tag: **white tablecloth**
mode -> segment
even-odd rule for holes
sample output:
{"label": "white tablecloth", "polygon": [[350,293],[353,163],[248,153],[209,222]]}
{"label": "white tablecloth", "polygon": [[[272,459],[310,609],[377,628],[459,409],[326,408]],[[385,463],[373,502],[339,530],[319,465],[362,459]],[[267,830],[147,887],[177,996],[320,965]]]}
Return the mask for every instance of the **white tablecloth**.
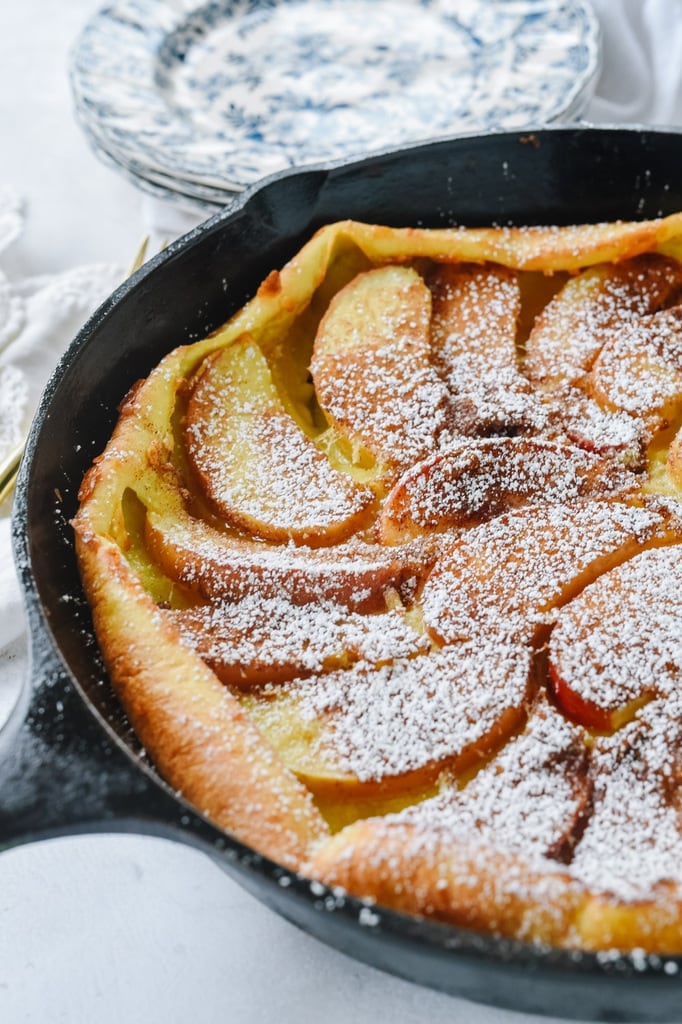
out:
{"label": "white tablecloth", "polygon": [[[466,1022],[485,1024],[518,1024],[525,1017],[471,1004],[412,986],[350,960],[308,938],[258,904],[201,854],[163,841],[130,836],[95,836],[56,840],[6,852],[0,858],[0,1022],[111,1024],[146,1020],[147,1024],[213,1024],[218,1021],[305,1024],[310,1021],[408,1024]],[[50,286],[45,276],[65,273],[77,265],[101,264],[102,287],[120,272],[151,225],[166,235],[181,225],[92,156],[73,118],[65,72],[67,52],[81,25],[101,0],[71,0],[67,5],[45,0],[6,1],[0,9],[0,187],[10,185],[24,197],[22,230],[0,256],[0,272],[26,303]],[[604,70],[586,117],[592,121],[679,124],[682,120],[682,0],[598,0],[604,35]],[[6,523],[0,522],[0,556],[4,537],[4,560],[0,563],[0,718],[13,696],[21,670],[24,643],[11,572],[6,559]],[[0,202],[0,244],[7,225]],[[81,315],[77,300],[71,314]]]}

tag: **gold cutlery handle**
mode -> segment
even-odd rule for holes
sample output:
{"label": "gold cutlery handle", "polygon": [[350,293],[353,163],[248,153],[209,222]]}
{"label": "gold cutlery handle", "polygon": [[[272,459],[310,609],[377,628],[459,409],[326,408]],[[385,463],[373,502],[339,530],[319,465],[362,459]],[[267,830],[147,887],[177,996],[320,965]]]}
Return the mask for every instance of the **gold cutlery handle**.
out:
{"label": "gold cutlery handle", "polygon": [[25,442],[23,439],[14,449],[10,451],[4,460],[0,464],[0,504],[2,504],[11,493],[14,487],[17,477],[20,463],[25,447]]}

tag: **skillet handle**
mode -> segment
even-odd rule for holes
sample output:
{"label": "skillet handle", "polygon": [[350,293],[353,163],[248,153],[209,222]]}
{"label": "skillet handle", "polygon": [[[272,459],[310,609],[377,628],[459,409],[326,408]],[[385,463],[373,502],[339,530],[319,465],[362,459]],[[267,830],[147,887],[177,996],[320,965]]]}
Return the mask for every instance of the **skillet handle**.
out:
{"label": "skillet handle", "polygon": [[15,845],[54,836],[97,831],[142,833],[178,839],[203,847],[208,843],[214,848],[220,832],[187,808],[110,737],[83,701],[46,639],[40,635],[42,627],[35,621],[31,623],[32,644],[29,674],[35,682],[25,682],[24,690],[0,736],[0,851]]}

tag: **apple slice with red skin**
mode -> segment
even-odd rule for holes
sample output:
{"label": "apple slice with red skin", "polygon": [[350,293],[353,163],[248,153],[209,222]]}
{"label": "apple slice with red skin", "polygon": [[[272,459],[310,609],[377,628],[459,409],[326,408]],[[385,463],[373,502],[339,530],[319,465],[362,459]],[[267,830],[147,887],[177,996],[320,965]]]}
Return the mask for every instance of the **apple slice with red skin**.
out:
{"label": "apple slice with red skin", "polygon": [[528,643],[541,643],[556,617],[556,610],[605,572],[641,551],[644,547],[680,539],[679,522],[664,509],[631,506],[619,502],[602,500],[530,507],[505,514],[462,533],[441,555],[422,588],[421,603],[426,629],[438,642],[448,644],[491,633],[518,637]]}
{"label": "apple slice with red skin", "polygon": [[383,544],[400,544],[427,533],[473,525],[509,510],[528,504],[548,504],[568,502],[587,497],[601,497],[634,489],[640,484],[635,476],[612,462],[586,452],[573,445],[529,438],[491,438],[460,442],[410,468],[391,490],[382,508],[378,524],[379,537]]}
{"label": "apple slice with red skin", "polygon": [[651,439],[644,423],[621,410],[609,410],[602,408],[595,399],[576,386],[569,385],[552,392],[545,402],[552,428],[568,438],[570,442],[585,451],[612,460],[633,471],[640,471],[646,467],[646,444]]}
{"label": "apple slice with red skin", "polygon": [[386,795],[412,787],[433,784],[445,769],[457,777],[476,767],[522,725],[536,688],[532,651],[523,644],[493,636],[380,666],[360,661],[349,668],[250,691],[241,698],[254,721],[291,770],[315,792],[365,789]]}
{"label": "apple slice with red skin", "polygon": [[428,652],[431,646],[427,638],[412,630],[399,608],[372,615],[357,613],[327,600],[298,606],[283,596],[268,598],[254,595],[238,601],[163,612],[177,626],[184,644],[197,652],[222,681],[239,689],[247,690],[266,683],[277,684],[298,678],[349,667],[359,660],[378,665]]}
{"label": "apple slice with red skin", "polygon": [[646,550],[600,577],[560,611],[549,644],[549,684],[558,706],[576,721],[589,728],[600,731],[612,731],[630,720],[641,706],[654,697],[664,697],[676,691],[682,681],[682,655],[680,623],[682,619],[682,550],[675,546]]}
{"label": "apple slice with red skin", "polygon": [[560,675],[559,670],[554,664],[550,664],[548,670],[548,685],[558,707],[572,720],[595,732],[609,733],[620,728],[634,717],[636,713],[654,694],[652,690],[643,689],[639,695],[631,700],[622,699],[605,703],[606,706],[600,706],[599,702],[582,696],[573,688],[573,682],[567,680]]}
{"label": "apple slice with red skin", "polygon": [[199,519],[195,519],[184,509],[180,495],[171,494],[175,502],[165,511],[148,510],[145,522],[145,543],[151,557],[167,576],[209,601],[238,601],[256,592],[266,597],[287,596],[295,605],[327,599],[361,612],[386,611],[389,593],[396,591],[407,601],[414,595],[414,589],[433,563],[435,555],[427,544],[417,543],[391,549],[353,539],[332,549],[285,545],[272,545],[222,532]]}
{"label": "apple slice with red skin", "polygon": [[439,265],[425,277],[433,299],[431,331],[434,364],[446,383],[449,394],[449,420],[452,431],[465,436],[509,435],[542,429],[547,419],[540,398],[519,369],[516,345],[516,337],[521,308],[521,295],[518,272],[492,263],[448,263]]}

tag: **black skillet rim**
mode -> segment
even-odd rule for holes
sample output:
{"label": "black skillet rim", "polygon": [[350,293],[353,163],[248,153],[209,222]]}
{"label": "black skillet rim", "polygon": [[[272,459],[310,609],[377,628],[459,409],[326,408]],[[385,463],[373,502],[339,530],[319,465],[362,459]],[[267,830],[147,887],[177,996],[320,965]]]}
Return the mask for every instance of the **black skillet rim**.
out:
{"label": "black skillet rim", "polygon": [[[199,824],[197,843],[222,859],[240,875],[245,872],[267,882],[279,893],[285,890],[321,910],[332,911],[355,925],[360,921],[367,932],[378,931],[395,943],[426,946],[429,952],[437,951],[514,969],[549,972],[556,978],[586,976],[618,980],[651,978],[674,985],[682,971],[682,956],[648,956],[636,954],[593,954],[532,945],[414,917],[348,897],[341,900],[327,887],[303,879],[210,825],[143,762],[102,716],[66,663],[46,617],[32,565],[27,527],[31,463],[55,395],[63,376],[90,337],[114,306],[121,304],[138,283],[175,254],[189,249],[208,232],[216,231],[273,182],[293,178],[309,171],[332,171],[372,164],[394,154],[408,154],[428,146],[492,136],[519,139],[520,132],[474,133],[395,149],[366,158],[339,161],[281,172],[249,188],[230,205],[174,243],[148,263],[136,276],[122,284],[102,305],[75,338],[52,375],[34,419],[18,481],[13,520],[14,549],[34,640],[36,632],[42,633],[64,673],[101,731],[125,756],[136,771],[146,773],[157,787],[171,794],[178,807],[178,818],[189,816]],[[526,131],[539,137],[561,133],[644,132],[652,136],[682,134],[678,131],[635,126],[579,126],[573,128],[564,126],[530,128]],[[183,825],[186,840],[192,826]]]}

